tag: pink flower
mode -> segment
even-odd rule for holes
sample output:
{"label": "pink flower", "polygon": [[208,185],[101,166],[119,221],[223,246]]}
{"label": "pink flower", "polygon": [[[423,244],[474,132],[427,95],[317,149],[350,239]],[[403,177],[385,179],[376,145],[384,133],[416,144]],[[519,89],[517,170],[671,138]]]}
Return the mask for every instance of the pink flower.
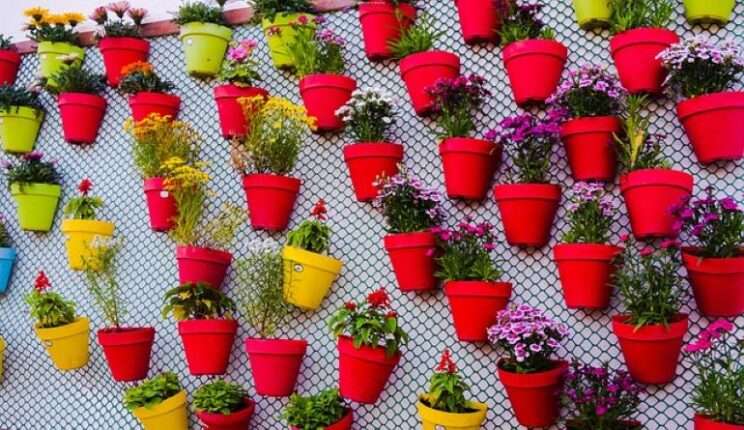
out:
{"label": "pink flower", "polygon": [[105,6],[97,7],[89,17],[93,21],[102,26],[108,19],[108,12]]}
{"label": "pink flower", "polygon": [[105,7],[111,12],[116,14],[120,19],[123,18],[126,13],[129,9],[130,5],[128,1],[118,1],[116,2],[112,2]]}
{"label": "pink flower", "polygon": [[715,339],[719,338],[722,334],[731,332],[734,328],[734,325],[730,322],[726,320],[717,320],[708,326],[705,331],[710,338]]}
{"label": "pink flower", "polygon": [[628,233],[624,233],[620,235],[620,240],[624,242],[626,242],[630,240],[630,235]]}
{"label": "pink flower", "polygon": [[704,338],[700,338],[697,342],[689,344],[685,347],[685,351],[689,353],[694,353],[707,350],[712,346],[710,340]]}
{"label": "pink flower", "polygon": [[648,246],[646,246],[640,251],[640,255],[643,257],[647,257],[653,254],[654,253],[654,249],[652,247]]}
{"label": "pink flower", "polygon": [[141,25],[145,17],[147,16],[148,12],[146,9],[142,8],[129,8],[128,13],[129,17],[133,20],[136,25]]}

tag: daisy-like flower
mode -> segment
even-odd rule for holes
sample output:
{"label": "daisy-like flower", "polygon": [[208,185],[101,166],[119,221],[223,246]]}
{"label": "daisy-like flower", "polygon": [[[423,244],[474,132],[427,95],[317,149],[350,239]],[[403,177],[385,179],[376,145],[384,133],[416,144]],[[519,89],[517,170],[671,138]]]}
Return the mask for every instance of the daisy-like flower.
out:
{"label": "daisy-like flower", "polygon": [[28,17],[38,23],[43,22],[50,14],[47,8],[40,7],[35,7],[29,8],[23,11],[24,16]]}
{"label": "daisy-like flower", "polygon": [[128,1],[118,1],[116,2],[109,3],[106,7],[109,11],[117,15],[121,20],[124,16],[130,8],[130,5]]}
{"label": "daisy-like flower", "polygon": [[148,15],[148,11],[143,8],[130,8],[127,13],[128,15],[133,21],[135,25],[140,26],[144,20],[144,18]]}

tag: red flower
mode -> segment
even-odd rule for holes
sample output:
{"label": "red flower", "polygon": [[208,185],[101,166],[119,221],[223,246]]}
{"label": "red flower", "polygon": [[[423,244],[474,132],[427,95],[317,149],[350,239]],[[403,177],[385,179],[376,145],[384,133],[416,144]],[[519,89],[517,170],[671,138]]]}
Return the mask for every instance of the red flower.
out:
{"label": "red flower", "polygon": [[301,25],[307,25],[309,21],[308,17],[304,15],[301,15],[298,19],[298,23]]}
{"label": "red flower", "polygon": [[40,271],[35,280],[34,289],[39,292],[43,292],[51,287],[50,282],[44,271]]}
{"label": "red flower", "polygon": [[445,349],[441,357],[439,364],[436,369],[436,371],[441,372],[445,372],[450,374],[454,374],[457,370],[454,362],[451,357],[449,349]]}
{"label": "red flower", "polygon": [[625,242],[629,241],[630,237],[631,236],[627,233],[622,233],[624,234],[620,235],[620,240],[624,242]]}
{"label": "red flower", "polygon": [[640,255],[643,257],[647,257],[653,254],[654,253],[654,249],[652,247],[648,246],[647,246],[642,249],[641,248]]}
{"label": "red flower", "polygon": [[311,211],[311,215],[318,220],[322,221],[327,219],[325,215],[327,212],[326,203],[323,199],[319,199]]}
{"label": "red flower", "polygon": [[369,294],[367,298],[367,301],[371,307],[376,308],[386,308],[390,306],[390,299],[388,295],[384,289],[381,288]]}
{"label": "red flower", "polygon": [[91,179],[85,178],[80,183],[78,187],[79,192],[86,197],[92,188],[93,186],[93,182],[89,180]]}
{"label": "red flower", "polygon": [[347,310],[352,311],[356,310],[357,305],[353,302],[346,302],[344,305],[344,306]]}
{"label": "red flower", "polygon": [[387,312],[386,317],[387,318],[397,318],[398,315],[396,311],[391,310]]}

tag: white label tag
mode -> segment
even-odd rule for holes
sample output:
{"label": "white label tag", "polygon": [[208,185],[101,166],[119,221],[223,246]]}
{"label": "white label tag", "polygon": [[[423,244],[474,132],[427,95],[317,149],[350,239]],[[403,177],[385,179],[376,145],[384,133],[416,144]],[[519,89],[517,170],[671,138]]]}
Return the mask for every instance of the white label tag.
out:
{"label": "white label tag", "polygon": [[169,197],[169,192],[164,190],[160,192],[160,197],[163,199],[165,199]]}

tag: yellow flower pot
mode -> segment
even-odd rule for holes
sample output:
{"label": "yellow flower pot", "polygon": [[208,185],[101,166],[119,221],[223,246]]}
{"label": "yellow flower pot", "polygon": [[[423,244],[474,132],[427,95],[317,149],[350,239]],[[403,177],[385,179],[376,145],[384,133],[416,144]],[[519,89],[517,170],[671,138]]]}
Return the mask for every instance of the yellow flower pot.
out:
{"label": "yellow flower pot", "polygon": [[291,304],[306,310],[315,310],[319,308],[321,303],[327,294],[332,284],[339,274],[343,266],[343,262],[328,256],[310,252],[299,248],[286,246],[283,250],[284,270],[284,292],[285,300]]}
{"label": "yellow flower pot", "polygon": [[3,377],[4,371],[4,354],[6,347],[6,343],[2,337],[0,337],[0,380],[1,382]]}
{"label": "yellow flower pot", "polygon": [[[421,400],[417,404],[417,408],[422,421],[422,430],[479,430],[486,417],[488,406],[482,403],[473,401],[468,402],[468,406],[476,411],[467,413],[450,413],[433,409],[427,406]],[[427,397],[421,396],[425,399]]]}
{"label": "yellow flower pot", "polygon": [[74,270],[83,270],[85,266],[85,261],[88,260],[94,268],[96,264],[92,261],[94,257],[93,252],[90,247],[92,241],[97,237],[112,237],[115,228],[114,224],[106,221],[90,220],[67,219],[63,221],[61,228],[66,237],[66,247],[69,267]]}
{"label": "yellow flower pot", "polygon": [[188,430],[188,422],[187,397],[186,392],[183,390],[173,396],[165,400],[159,404],[150,408],[145,407],[141,407],[134,410],[132,412],[142,425],[145,430]]}
{"label": "yellow flower pot", "polygon": [[60,327],[50,328],[43,328],[35,327],[36,334],[44,345],[53,363],[58,369],[63,371],[77,369],[87,365],[89,358],[89,320],[85,317],[78,317],[74,322]]}

